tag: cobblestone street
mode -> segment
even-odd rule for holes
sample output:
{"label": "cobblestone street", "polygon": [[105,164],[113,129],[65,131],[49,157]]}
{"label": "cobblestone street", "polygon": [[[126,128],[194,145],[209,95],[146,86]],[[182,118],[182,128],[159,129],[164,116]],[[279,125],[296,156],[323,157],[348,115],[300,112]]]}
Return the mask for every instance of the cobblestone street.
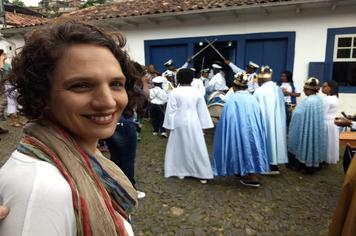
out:
{"label": "cobblestone street", "polygon": [[[166,139],[151,135],[151,127],[146,121],[142,133],[142,139],[139,144],[136,167],[137,173],[138,189],[145,192],[148,196],[139,202],[139,207],[132,217],[134,230],[136,235],[301,235],[305,236],[326,235],[331,217],[334,210],[343,178],[342,168],[341,164],[330,166],[312,176],[304,175],[282,167],[280,176],[261,176],[262,187],[255,189],[242,186],[239,182],[239,177],[217,178],[205,185],[194,179],[188,179],[180,180],[176,178],[164,179],[163,174],[163,167]],[[0,159],[2,164],[15,147],[16,143],[21,135],[20,129],[12,128],[5,122],[0,122],[1,126],[10,129],[10,134],[0,135]],[[210,130],[205,135],[210,153],[213,138],[213,134]]]}

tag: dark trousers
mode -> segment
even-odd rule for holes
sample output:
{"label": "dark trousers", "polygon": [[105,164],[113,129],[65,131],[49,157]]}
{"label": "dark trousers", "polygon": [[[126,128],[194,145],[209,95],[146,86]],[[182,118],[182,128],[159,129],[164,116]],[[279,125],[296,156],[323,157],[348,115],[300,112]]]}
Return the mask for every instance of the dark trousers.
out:
{"label": "dark trousers", "polygon": [[153,128],[153,132],[157,132],[159,133],[164,132],[163,128],[164,116],[165,106],[163,105],[151,104],[150,111],[150,115],[152,123]]}
{"label": "dark trousers", "polygon": [[128,178],[134,187],[136,182],[134,178],[135,176],[135,162],[137,142],[136,124],[133,122],[122,122],[117,125],[114,135],[109,138],[105,140],[110,152],[111,159],[124,173]]}
{"label": "dark trousers", "polygon": [[288,130],[290,122],[291,121],[292,113],[292,112],[288,110],[289,106],[289,104],[287,103],[285,103],[286,118],[286,126]]}
{"label": "dark trousers", "polygon": [[308,167],[303,163],[299,162],[299,161],[295,156],[295,155],[289,152],[288,153],[288,161],[289,161],[287,165],[286,166],[287,168],[291,168],[296,170],[301,171],[304,173],[309,174],[314,174],[315,171],[321,168],[319,167]]}

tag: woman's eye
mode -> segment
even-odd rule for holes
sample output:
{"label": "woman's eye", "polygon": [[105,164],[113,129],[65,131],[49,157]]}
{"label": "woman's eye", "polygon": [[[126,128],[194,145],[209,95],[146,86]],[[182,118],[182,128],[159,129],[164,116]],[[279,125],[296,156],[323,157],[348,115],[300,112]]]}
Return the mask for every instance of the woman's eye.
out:
{"label": "woman's eye", "polygon": [[114,81],[112,82],[111,82],[110,86],[114,89],[120,89],[124,88],[124,83],[123,83],[119,81]]}
{"label": "woman's eye", "polygon": [[77,83],[79,84],[74,84],[69,87],[70,90],[81,92],[82,91],[86,91],[90,89],[91,87],[91,85],[87,83]]}

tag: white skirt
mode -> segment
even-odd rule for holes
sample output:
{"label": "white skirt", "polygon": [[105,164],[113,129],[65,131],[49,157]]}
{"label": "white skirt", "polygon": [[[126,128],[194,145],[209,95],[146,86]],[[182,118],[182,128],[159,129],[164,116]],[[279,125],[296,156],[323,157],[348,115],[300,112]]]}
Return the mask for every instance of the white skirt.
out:
{"label": "white skirt", "polygon": [[331,120],[325,120],[324,127],[325,127],[326,143],[326,162],[330,164],[335,164],[338,162],[339,158],[339,129],[334,123],[334,119],[329,119]]}

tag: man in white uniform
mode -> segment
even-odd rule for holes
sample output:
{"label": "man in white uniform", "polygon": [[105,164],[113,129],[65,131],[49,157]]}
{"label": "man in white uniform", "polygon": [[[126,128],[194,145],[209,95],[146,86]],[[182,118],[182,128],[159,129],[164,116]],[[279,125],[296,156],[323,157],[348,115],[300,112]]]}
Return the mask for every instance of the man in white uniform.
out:
{"label": "man in white uniform", "polygon": [[228,60],[225,60],[224,63],[228,65],[232,69],[235,74],[240,73],[246,73],[248,76],[248,91],[252,93],[259,87],[257,80],[257,74],[256,72],[258,68],[259,70],[259,65],[251,61],[250,60],[246,67],[246,70],[244,70],[240,68]]}
{"label": "man in white uniform", "polygon": [[207,93],[211,93],[215,91],[225,91],[229,89],[226,85],[226,81],[222,73],[222,66],[221,66],[217,64],[213,64],[212,66],[214,75],[208,83],[208,85],[206,89],[207,91]]}
{"label": "man in white uniform", "polygon": [[[162,73],[162,76],[165,77],[169,76],[169,75],[173,74],[173,83],[176,84],[177,84],[177,80],[176,77],[177,70],[174,66],[174,62],[173,59],[169,59],[168,61],[164,63],[164,67],[165,66],[167,70]],[[189,63],[191,62],[191,58],[186,59],[188,60],[178,69],[184,68],[188,68]]]}
{"label": "man in white uniform", "polygon": [[209,78],[210,69],[208,68],[204,68],[206,69],[202,69],[201,72],[200,80],[202,81],[205,87],[207,87],[208,86]]}

